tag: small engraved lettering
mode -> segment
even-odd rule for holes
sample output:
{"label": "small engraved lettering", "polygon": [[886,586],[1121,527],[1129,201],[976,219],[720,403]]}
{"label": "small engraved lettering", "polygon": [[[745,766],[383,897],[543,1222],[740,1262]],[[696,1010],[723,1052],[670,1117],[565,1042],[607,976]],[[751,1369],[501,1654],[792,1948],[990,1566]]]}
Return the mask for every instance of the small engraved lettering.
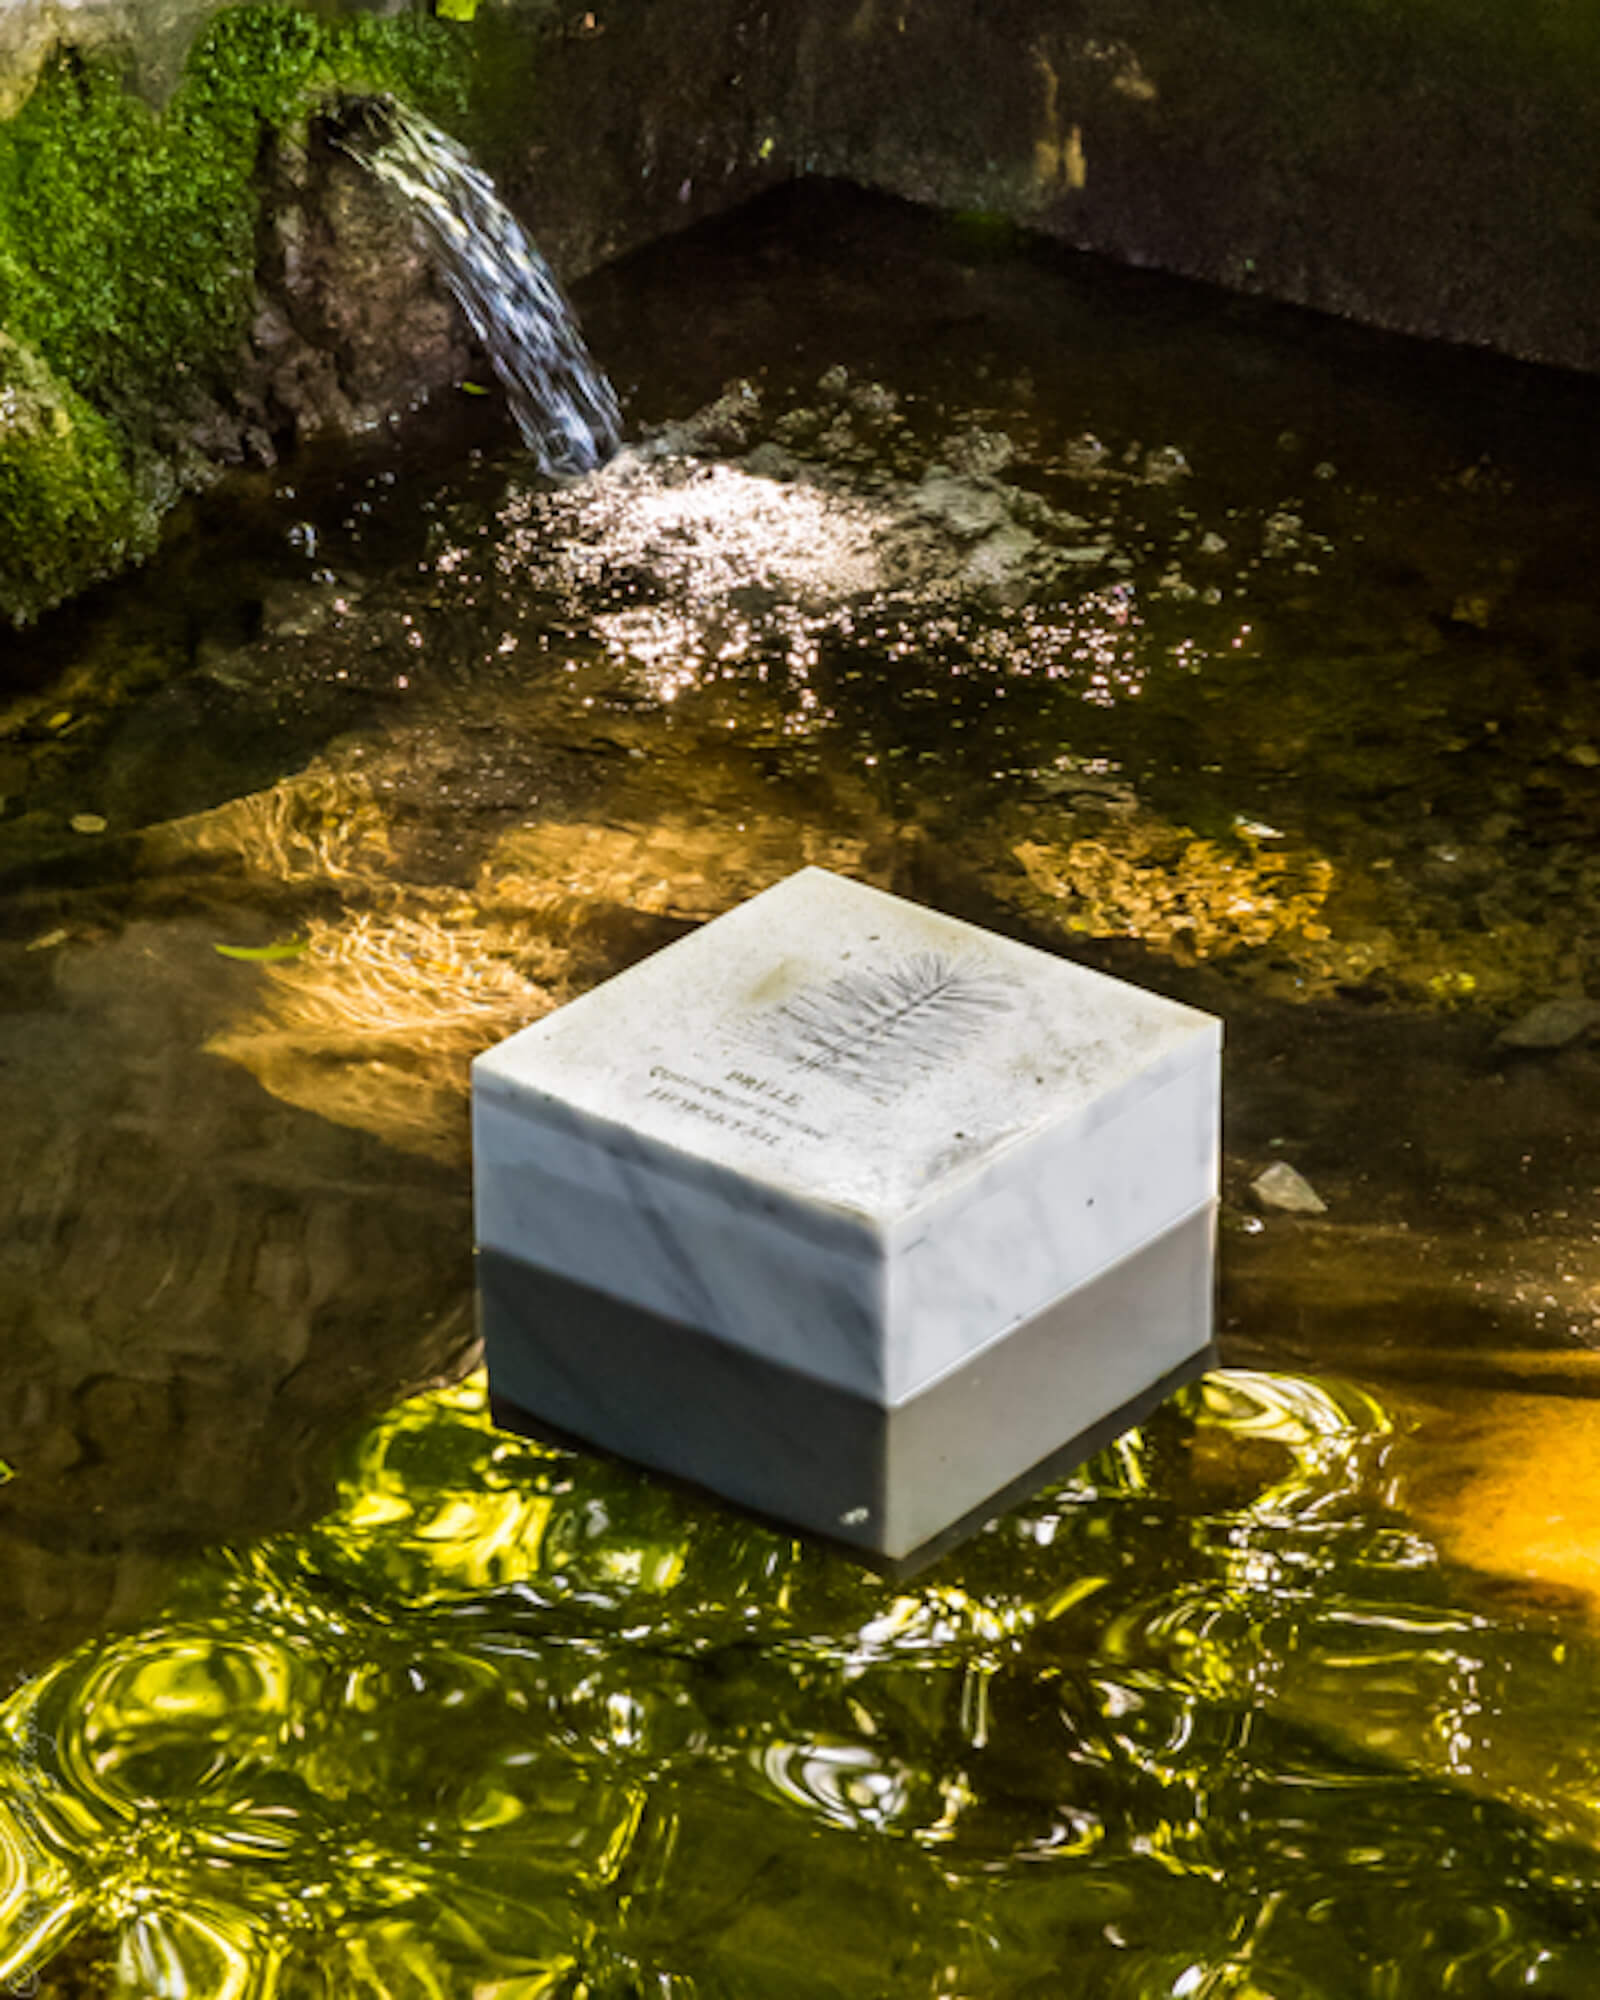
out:
{"label": "small engraved lettering", "polygon": [[778,1083],[741,1070],[729,1070],[726,1080],[745,1090],[759,1095],[777,1104],[793,1109],[798,1109],[802,1102],[800,1095],[792,1091],[787,1091]]}
{"label": "small engraved lettering", "polygon": [[817,1140],[826,1138],[826,1132],[789,1113],[802,1105],[803,1097],[751,1074],[729,1071],[723,1079],[732,1089],[689,1075],[660,1063],[651,1066],[645,1100],[668,1104],[702,1122],[748,1136],[767,1146],[778,1146],[786,1133]]}
{"label": "small engraved lettering", "polygon": [[657,1083],[646,1094],[647,1101],[658,1101],[671,1105],[674,1109],[702,1122],[721,1129],[743,1134],[770,1148],[779,1144],[781,1135],[749,1119],[734,1116],[682,1091]]}

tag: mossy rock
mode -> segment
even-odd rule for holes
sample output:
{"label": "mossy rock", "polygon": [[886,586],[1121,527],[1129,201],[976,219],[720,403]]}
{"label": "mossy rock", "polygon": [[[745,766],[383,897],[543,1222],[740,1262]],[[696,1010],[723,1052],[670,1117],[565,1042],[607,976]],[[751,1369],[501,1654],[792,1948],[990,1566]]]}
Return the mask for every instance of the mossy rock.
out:
{"label": "mossy rock", "polygon": [[62,52],[47,68],[23,110],[0,128],[0,325],[37,349],[55,371],[92,399],[162,393],[173,374],[224,358],[246,322],[252,300],[262,147],[267,133],[300,127],[319,104],[344,91],[394,89],[425,108],[460,107],[462,48],[450,31],[426,20],[320,19],[292,4],[238,6],[219,15],[195,44],[178,90],[162,114],[126,90],[114,65]]}
{"label": "mossy rock", "polygon": [[[460,32],[423,17],[324,16],[286,1],[230,7],[213,19],[192,47],[181,83],[161,113],[130,91],[112,57],[62,50],[46,65],[25,104],[0,130],[0,386],[8,400],[0,422],[0,615],[22,623],[65,595],[148,551],[155,511],[180,486],[168,465],[184,449],[171,412],[229,398],[256,298],[257,243],[264,195],[261,167],[270,135],[301,132],[319,105],[344,92],[393,90],[435,115],[455,116],[466,103],[467,50]],[[186,453],[191,484],[199,460]]]}
{"label": "mossy rock", "polygon": [[20,625],[96,578],[146,553],[156,537],[156,512],[151,495],[140,495],[110,424],[85,399],[57,380],[38,356],[0,332],[0,611]]}

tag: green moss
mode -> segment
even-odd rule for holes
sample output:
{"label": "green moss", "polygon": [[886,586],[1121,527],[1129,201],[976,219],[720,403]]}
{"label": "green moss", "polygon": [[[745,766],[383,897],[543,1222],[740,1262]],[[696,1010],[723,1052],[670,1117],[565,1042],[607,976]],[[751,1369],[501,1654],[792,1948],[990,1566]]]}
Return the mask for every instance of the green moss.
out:
{"label": "green moss", "polygon": [[459,104],[463,94],[461,41],[429,20],[357,17],[327,22],[288,6],[244,6],[222,12],[195,46],[179,89],[163,115],[126,92],[111,66],[62,57],[49,69],[22,111],[0,133],[0,322],[43,355],[56,371],[89,397],[142,396],[163,386],[177,363],[203,361],[225,351],[244,323],[253,275],[258,163],[264,132],[301,122],[317,101],[340,89],[393,89],[414,101]]}
{"label": "green moss", "polygon": [[0,601],[15,619],[28,618],[102,571],[145,551],[153,537],[154,510],[131,478],[114,429],[84,399],[54,379],[40,358],[0,333],[0,523]]}
{"label": "green moss", "polygon": [[[64,392],[83,490],[69,505],[73,454],[37,451],[0,431],[0,575],[24,572],[40,510],[76,520],[75,543],[92,540],[90,523],[118,516],[117,479],[131,491],[135,450],[128,429],[142,405],[167,398],[176,379],[219,369],[244,330],[252,299],[262,146],[268,132],[301,126],[315,105],[339,91],[391,90],[448,121],[466,103],[467,38],[430,19],[356,16],[328,20],[291,5],[246,5],[221,12],[194,47],[177,91],[163,114],[127,92],[114,65],[63,54],[49,67],[21,112],[0,128],[0,323],[18,344],[42,358]],[[127,552],[111,535],[104,567],[113,567]]]}

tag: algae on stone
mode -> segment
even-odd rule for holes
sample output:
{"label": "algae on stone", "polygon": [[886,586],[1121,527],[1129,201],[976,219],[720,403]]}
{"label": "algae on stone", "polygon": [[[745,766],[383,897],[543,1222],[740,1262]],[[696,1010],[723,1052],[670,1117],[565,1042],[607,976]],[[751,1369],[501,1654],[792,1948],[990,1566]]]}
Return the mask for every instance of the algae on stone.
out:
{"label": "algae on stone", "polygon": [[58,50],[17,115],[0,125],[0,325],[9,337],[0,365],[0,391],[15,391],[21,416],[0,432],[0,612],[17,623],[148,550],[154,515],[178,486],[162,469],[181,455],[189,482],[205,475],[204,454],[184,449],[185,435],[227,406],[255,296],[257,231],[264,195],[261,161],[268,136],[301,130],[318,105],[341,91],[391,89],[448,114],[464,104],[465,53],[457,34],[428,19],[325,18],[288,3],[240,6],[220,13],[194,45],[180,85],[161,114],[128,90],[113,59]]}

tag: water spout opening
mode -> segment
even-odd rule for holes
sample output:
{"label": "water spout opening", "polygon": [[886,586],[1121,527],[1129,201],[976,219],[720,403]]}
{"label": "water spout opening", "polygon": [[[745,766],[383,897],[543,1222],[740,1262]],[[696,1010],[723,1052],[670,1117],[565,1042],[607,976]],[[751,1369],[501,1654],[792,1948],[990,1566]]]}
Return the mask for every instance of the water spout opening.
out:
{"label": "water spout opening", "polygon": [[368,164],[371,153],[392,134],[395,100],[388,94],[367,95],[345,93],[331,100],[318,115],[316,123],[322,135],[330,143],[363,165]]}

